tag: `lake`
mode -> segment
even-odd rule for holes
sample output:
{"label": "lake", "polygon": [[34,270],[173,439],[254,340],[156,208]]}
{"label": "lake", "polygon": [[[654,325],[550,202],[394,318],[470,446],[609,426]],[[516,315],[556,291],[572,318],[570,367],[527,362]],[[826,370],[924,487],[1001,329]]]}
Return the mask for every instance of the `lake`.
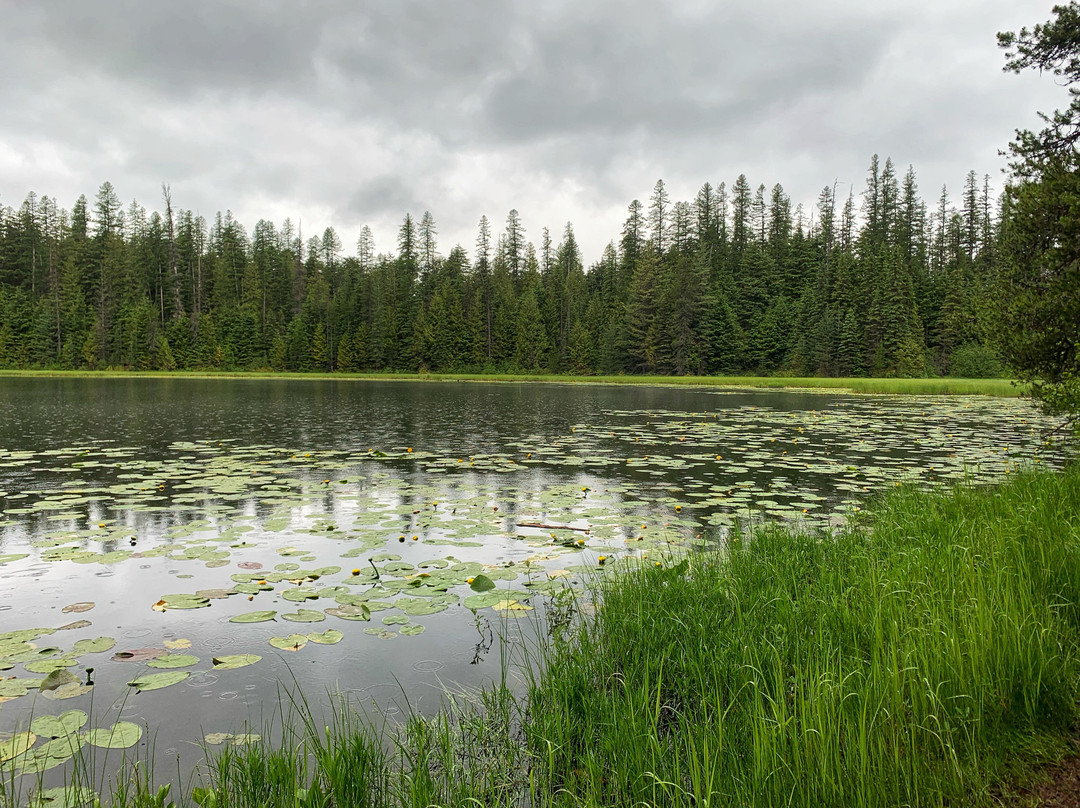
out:
{"label": "lake", "polygon": [[[1056,465],[1062,458],[1043,436],[1053,425],[1020,399],[879,396],[676,387],[342,380],[5,378],[0,382],[0,762],[7,768],[59,778],[75,744],[125,748],[187,771],[203,757],[201,742],[264,728],[278,712],[282,688],[298,688],[315,704],[338,690],[389,716],[403,709],[435,710],[448,689],[472,688],[501,677],[505,649],[539,641],[545,605],[560,592],[627,564],[664,564],[698,548],[722,546],[733,524],[774,520],[805,528],[842,524],[872,496],[895,485],[993,481],[1030,464]],[[118,720],[145,728],[141,736],[107,729]],[[35,738],[10,739],[34,721]]]}

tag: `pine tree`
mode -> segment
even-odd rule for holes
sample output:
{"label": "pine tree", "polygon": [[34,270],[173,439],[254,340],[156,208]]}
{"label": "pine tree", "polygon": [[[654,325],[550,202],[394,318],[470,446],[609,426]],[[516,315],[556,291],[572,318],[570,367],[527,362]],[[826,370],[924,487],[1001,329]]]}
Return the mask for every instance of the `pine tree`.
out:
{"label": "pine tree", "polygon": [[321,321],[317,323],[311,338],[310,348],[311,364],[314,369],[319,372],[325,372],[329,370],[329,355],[325,327]]}
{"label": "pine tree", "polygon": [[545,349],[547,345],[547,334],[540,313],[535,287],[530,286],[525,291],[518,303],[517,324],[515,339],[515,363],[518,369],[528,372],[538,372],[546,366],[547,358]]}

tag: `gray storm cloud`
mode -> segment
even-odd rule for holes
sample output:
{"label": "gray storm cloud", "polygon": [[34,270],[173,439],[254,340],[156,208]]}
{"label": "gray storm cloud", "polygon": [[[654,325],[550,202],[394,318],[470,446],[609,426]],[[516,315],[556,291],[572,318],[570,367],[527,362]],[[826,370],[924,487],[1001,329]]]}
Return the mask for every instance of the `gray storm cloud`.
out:
{"label": "gray storm cloud", "polygon": [[0,203],[15,205],[30,190],[55,196],[64,207],[108,178],[122,195],[155,207],[162,180],[171,183],[176,203],[205,212],[229,208],[250,228],[258,218],[302,218],[317,230],[332,224],[350,245],[362,224],[369,223],[386,248],[404,212],[435,214],[445,252],[455,240],[471,246],[481,213],[499,224],[511,206],[520,210],[532,239],[572,219],[590,261],[617,232],[629,200],[647,197],[655,178],[664,177],[675,198],[689,198],[701,183],[728,181],[745,172],[753,184],[781,182],[796,201],[811,203],[822,186],[838,178],[858,189],[872,153],[915,165],[924,193],[933,199],[944,182],[958,189],[969,168],[999,178],[1002,149],[1016,127],[1034,125],[1036,112],[1066,103],[1050,81],[1003,75],[993,33],[1045,20],[1050,6],[1030,0],[799,3],[503,2],[196,2],[165,4],[115,0],[91,3],[69,1],[35,4],[6,1],[0,43],[8,68],[0,89]]}

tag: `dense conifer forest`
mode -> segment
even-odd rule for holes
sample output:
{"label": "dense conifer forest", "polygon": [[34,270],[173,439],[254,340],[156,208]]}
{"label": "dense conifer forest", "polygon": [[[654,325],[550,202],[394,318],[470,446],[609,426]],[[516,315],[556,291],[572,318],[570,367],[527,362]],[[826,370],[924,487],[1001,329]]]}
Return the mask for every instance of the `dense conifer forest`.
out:
{"label": "dense conifer forest", "polygon": [[969,172],[958,200],[944,190],[930,206],[920,198],[913,168],[900,176],[891,161],[873,157],[863,192],[838,197],[835,186],[824,187],[812,211],[795,206],[780,185],[755,187],[742,175],[730,186],[704,184],[693,200],[672,202],[662,180],[657,182],[647,203],[632,201],[621,233],[586,270],[571,224],[560,233],[529,233],[517,210],[510,210],[500,232],[483,216],[471,254],[459,245],[441,254],[434,217],[405,215],[392,252],[377,252],[371,229],[364,227],[352,256],[332,228],[306,240],[297,225],[259,220],[250,232],[228,212],[207,220],[175,205],[166,186],[157,212],[133,202],[125,208],[110,182],[103,183],[92,202],[82,195],[67,212],[49,197],[30,194],[18,208],[0,208],[0,367],[345,371],[427,371],[692,374],[746,373],[845,376],[996,375],[1004,371],[996,355],[988,301],[996,275],[1001,204],[991,196],[990,180]]}

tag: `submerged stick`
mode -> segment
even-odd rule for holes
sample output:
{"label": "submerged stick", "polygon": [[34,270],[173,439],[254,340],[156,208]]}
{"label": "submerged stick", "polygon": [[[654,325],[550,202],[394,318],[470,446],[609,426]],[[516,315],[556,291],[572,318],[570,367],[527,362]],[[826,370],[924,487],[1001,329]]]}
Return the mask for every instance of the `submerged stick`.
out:
{"label": "submerged stick", "polygon": [[518,522],[516,526],[520,527],[546,529],[552,529],[578,531],[586,534],[590,534],[590,528],[575,527],[566,525],[560,525],[526,522]]}

